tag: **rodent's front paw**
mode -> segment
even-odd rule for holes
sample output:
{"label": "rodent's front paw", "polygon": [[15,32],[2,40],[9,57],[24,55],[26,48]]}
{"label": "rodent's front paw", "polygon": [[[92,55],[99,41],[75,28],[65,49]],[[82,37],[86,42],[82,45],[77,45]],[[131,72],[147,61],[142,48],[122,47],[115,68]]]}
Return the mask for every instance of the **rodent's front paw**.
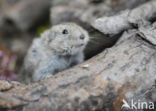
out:
{"label": "rodent's front paw", "polygon": [[33,78],[34,81],[38,81],[43,80],[52,76],[53,75],[49,73],[45,73],[45,74],[34,75]]}

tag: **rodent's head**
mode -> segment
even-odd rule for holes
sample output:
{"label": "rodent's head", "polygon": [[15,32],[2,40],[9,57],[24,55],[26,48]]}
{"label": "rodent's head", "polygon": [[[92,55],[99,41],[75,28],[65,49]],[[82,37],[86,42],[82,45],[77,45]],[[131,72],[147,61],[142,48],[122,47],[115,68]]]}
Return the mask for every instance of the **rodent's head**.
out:
{"label": "rodent's head", "polygon": [[83,51],[89,40],[89,36],[87,32],[87,31],[84,30],[84,29],[77,25],[73,23],[65,23],[63,24],[62,24],[54,26],[43,34],[42,37],[44,40],[49,49],[50,49],[62,55],[73,55]]}

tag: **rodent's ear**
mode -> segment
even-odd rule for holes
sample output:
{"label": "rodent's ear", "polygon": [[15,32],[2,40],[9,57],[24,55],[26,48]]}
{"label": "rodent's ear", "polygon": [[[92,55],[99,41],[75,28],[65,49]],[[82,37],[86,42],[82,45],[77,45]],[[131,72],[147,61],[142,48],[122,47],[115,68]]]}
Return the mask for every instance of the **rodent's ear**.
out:
{"label": "rodent's ear", "polygon": [[49,30],[48,30],[44,32],[41,36],[42,41],[45,43],[46,42],[47,43],[52,41],[52,39],[53,41],[55,37],[55,33]]}

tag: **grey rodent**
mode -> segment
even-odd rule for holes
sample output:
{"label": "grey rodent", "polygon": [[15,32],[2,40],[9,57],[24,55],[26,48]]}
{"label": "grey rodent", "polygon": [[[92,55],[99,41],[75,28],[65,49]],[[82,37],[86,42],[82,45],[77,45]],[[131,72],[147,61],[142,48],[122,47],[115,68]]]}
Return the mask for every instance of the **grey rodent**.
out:
{"label": "grey rodent", "polygon": [[82,28],[74,23],[65,23],[58,25],[54,26],[48,30],[43,33],[40,38],[34,39],[34,40],[31,47],[30,48],[24,62],[24,69],[32,73],[31,76],[32,76],[32,80],[35,81],[41,80],[46,78],[50,75],[52,75],[63,70],[80,63],[83,62],[84,58],[83,51],[89,40],[89,36],[87,32]]}

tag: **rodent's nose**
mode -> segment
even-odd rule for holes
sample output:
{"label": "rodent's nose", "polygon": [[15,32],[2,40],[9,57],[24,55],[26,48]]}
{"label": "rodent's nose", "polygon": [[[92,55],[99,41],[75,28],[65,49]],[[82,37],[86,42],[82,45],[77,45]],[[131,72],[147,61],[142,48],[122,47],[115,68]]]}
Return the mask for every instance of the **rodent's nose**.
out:
{"label": "rodent's nose", "polygon": [[82,34],[81,36],[80,36],[81,41],[82,40],[86,37]]}

